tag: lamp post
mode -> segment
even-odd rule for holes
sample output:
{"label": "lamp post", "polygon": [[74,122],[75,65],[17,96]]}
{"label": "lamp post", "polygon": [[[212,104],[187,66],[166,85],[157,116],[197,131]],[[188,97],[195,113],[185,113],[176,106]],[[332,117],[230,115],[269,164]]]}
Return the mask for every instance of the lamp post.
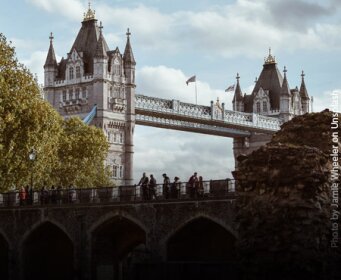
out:
{"label": "lamp post", "polygon": [[29,159],[31,162],[31,189],[33,189],[33,164],[36,158],[36,151],[32,148],[29,154]]}

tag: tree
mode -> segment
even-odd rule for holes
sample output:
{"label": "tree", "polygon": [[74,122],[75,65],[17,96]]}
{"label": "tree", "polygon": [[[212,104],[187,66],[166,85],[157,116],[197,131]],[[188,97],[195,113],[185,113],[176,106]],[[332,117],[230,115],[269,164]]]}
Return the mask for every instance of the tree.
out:
{"label": "tree", "polygon": [[81,187],[102,186],[106,186],[110,185],[109,174],[104,165],[109,146],[103,132],[99,129],[93,126],[87,126],[78,118],[71,118],[63,121],[63,132],[60,137],[58,153],[59,161],[59,166],[56,173],[58,183],[64,186],[71,184]]}
{"label": "tree", "polygon": [[[13,47],[6,43],[6,38],[0,33],[0,189],[1,191],[29,183],[32,175],[34,176],[34,182],[38,183],[44,180],[50,181],[47,173],[55,167],[57,158],[58,140],[61,131],[61,118],[55,110],[47,103],[42,100],[39,87],[32,75],[23,65],[19,63],[15,57],[15,52]],[[30,162],[28,157],[29,153],[33,147],[37,153],[37,158],[34,162]]]}
{"label": "tree", "polygon": [[[109,174],[103,165],[108,149],[108,144],[102,131],[95,127],[86,126],[80,119],[74,118],[65,121],[41,96],[40,88],[30,72],[16,60],[14,47],[7,43],[6,39],[0,32],[0,192],[27,185],[33,180],[35,188],[45,185],[60,184],[64,186],[71,184],[82,187],[109,185]],[[28,156],[32,148],[36,151],[36,159],[31,163]]]}

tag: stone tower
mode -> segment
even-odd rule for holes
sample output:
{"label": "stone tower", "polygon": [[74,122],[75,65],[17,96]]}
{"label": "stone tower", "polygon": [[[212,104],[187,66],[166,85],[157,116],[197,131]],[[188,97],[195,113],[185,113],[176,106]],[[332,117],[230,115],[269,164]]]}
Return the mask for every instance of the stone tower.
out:
{"label": "stone tower", "polygon": [[[254,114],[258,114],[267,117],[271,117],[278,118],[284,122],[288,121],[295,116],[304,114],[309,112],[310,100],[305,84],[303,71],[302,70],[300,91],[297,87],[290,89],[287,77],[287,70],[284,66],[284,78],[278,69],[276,59],[271,53],[271,49],[269,49],[269,53],[264,62],[262,71],[256,80],[254,88],[251,94],[242,94],[241,88],[239,82],[239,75],[237,75],[237,84],[235,90],[233,101],[233,110]],[[253,132],[250,137],[244,138],[235,138],[233,147],[235,159],[241,154],[248,154],[270,141],[272,135]],[[237,160],[236,165],[237,168]]]}
{"label": "stone tower", "polygon": [[50,38],[50,45],[44,68],[45,79],[44,90],[44,98],[64,117],[78,116],[83,120],[96,105],[96,114],[91,124],[103,129],[110,145],[108,156],[105,163],[112,170],[112,180],[118,185],[128,185],[133,183],[133,137],[135,121],[135,61],[130,41],[130,33],[128,28],[125,50],[123,56],[118,48],[110,50],[107,44],[102,31],[103,27],[100,22],[99,26],[95,14],[89,5],[88,11],[85,13],[81,28],[68,54],[57,63],[54,50],[52,32]]}

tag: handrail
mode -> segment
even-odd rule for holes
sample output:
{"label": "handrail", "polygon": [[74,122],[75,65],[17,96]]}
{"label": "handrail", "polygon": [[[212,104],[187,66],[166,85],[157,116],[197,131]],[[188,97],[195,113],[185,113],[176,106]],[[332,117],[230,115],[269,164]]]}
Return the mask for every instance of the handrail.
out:
{"label": "handrail", "polygon": [[167,185],[163,184],[158,184],[153,187],[142,185],[91,188],[83,188],[51,189],[47,190],[33,191],[29,194],[24,195],[19,191],[0,193],[0,208],[31,207],[51,206],[77,204],[96,204],[119,203],[145,203],[164,202],[184,200],[204,200],[229,198],[233,199],[235,196],[235,180],[228,179],[218,180],[203,181],[192,186],[187,183],[171,183]]}

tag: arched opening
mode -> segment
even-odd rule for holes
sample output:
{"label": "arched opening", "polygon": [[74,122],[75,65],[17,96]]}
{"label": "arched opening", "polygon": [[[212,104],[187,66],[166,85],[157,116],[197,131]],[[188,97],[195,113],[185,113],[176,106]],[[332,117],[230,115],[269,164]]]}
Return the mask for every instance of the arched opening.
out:
{"label": "arched opening", "polygon": [[22,255],[24,279],[43,279],[58,280],[62,279],[65,280],[73,279],[74,275],[74,268],[73,261],[74,259],[73,246],[72,242],[66,234],[58,227],[50,222],[46,222],[38,227],[28,236],[23,245],[23,253]]}
{"label": "arched opening", "polygon": [[2,279],[9,279],[9,247],[7,242],[4,237],[0,234],[0,274],[1,272],[0,277]]}
{"label": "arched opening", "polygon": [[147,252],[145,247],[146,239],[146,233],[142,228],[133,222],[123,217],[115,217],[102,224],[93,232],[92,237],[92,278],[97,280],[126,279],[127,275],[131,272],[134,263],[142,262],[147,257]]}
{"label": "arched opening", "polygon": [[167,247],[167,252],[168,270],[176,277],[186,277],[202,279],[208,277],[207,279],[233,279],[236,277],[234,264],[235,256],[235,238],[230,232],[220,225],[207,218],[201,217],[189,222],[179,230],[168,240]]}

